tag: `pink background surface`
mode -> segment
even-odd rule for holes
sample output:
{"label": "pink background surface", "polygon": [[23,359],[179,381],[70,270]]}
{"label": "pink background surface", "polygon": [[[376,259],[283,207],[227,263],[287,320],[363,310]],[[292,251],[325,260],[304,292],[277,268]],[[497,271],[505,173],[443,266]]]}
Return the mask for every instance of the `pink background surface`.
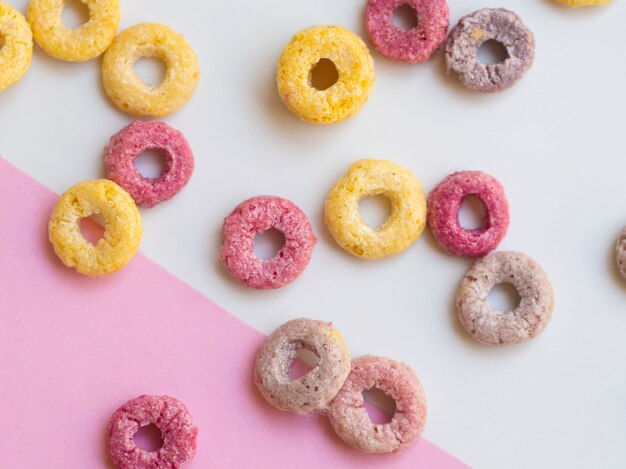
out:
{"label": "pink background surface", "polygon": [[61,265],[47,239],[47,219],[57,196],[0,158],[0,348],[0,398],[2,406],[1,466],[14,468],[45,468],[111,467],[106,448],[106,431],[109,417],[123,402],[142,394],[168,394],[185,402],[200,430],[197,455],[189,467],[386,467],[462,468],[467,467],[423,438],[401,455],[363,455],[345,446],[335,435],[324,417],[305,418],[274,410],[257,393],[252,382],[251,363],[264,336],[228,314],[140,254],[118,274],[104,279],[86,279]]}

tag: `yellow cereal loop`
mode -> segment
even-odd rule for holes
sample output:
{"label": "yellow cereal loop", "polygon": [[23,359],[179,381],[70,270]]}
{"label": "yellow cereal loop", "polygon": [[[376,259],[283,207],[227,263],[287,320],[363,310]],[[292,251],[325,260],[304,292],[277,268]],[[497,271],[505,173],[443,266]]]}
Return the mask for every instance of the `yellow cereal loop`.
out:
{"label": "yellow cereal loop", "polygon": [[32,58],[32,46],[33,48],[32,36],[30,27],[23,15],[13,8],[5,3],[0,2],[0,51],[0,92],[19,81],[28,69]]}
{"label": "yellow cereal loop", "polygon": [[[61,195],[54,208],[49,221],[49,238],[57,255],[66,266],[76,268],[77,272],[91,277],[107,275],[116,272],[127,264],[135,254],[138,248],[142,233],[140,214],[131,196],[115,183],[108,180],[92,180],[78,183]],[[100,214],[106,223],[103,237],[94,246],[81,233],[79,224],[80,220],[95,214]]]}
{"label": "yellow cereal loop", "polygon": [[610,2],[610,0],[554,0],[563,4],[574,8],[590,6],[597,6],[606,4]]}
{"label": "yellow cereal loop", "polygon": [[[297,33],[284,48],[277,64],[276,79],[279,94],[290,110],[305,121],[316,124],[328,124],[343,120],[356,114],[368,98],[375,80],[373,60],[365,43],[355,34],[339,26],[319,26],[305,29]],[[336,82],[327,88],[323,89],[316,88],[312,80],[314,68],[324,59],[330,60],[336,71]]]}
{"label": "yellow cereal loop", "polygon": [[74,62],[82,62],[99,56],[107,49],[113,40],[120,18],[119,0],[77,0],[87,6],[89,13],[89,20],[81,26],[75,29],[66,28],[62,22],[61,16],[63,8],[69,2],[65,0],[31,0],[27,13],[28,20],[32,27],[35,41],[47,54],[59,59]]}
{"label": "yellow cereal loop", "polygon": [[[410,171],[387,160],[366,159],[355,162],[349,168],[345,175],[341,177],[327,196],[325,203],[325,222],[331,233],[339,245],[356,256],[366,259],[378,259],[398,253],[406,249],[418,239],[424,229],[426,217],[426,202],[420,183]],[[391,204],[391,213],[385,222],[376,229],[370,228],[360,216],[358,205],[362,198],[376,195],[382,195],[388,198]]]}
{"label": "yellow cereal loop", "polygon": [[[198,61],[195,53],[182,36],[166,26],[152,23],[142,23],[129,28],[118,35],[104,55],[102,67],[102,78],[105,90],[112,101],[122,110],[132,115],[160,117],[170,114],[180,108],[193,95],[199,79]],[[133,65],[141,57],[154,57],[162,59],[166,65],[167,69],[164,80],[157,86],[152,86],[145,83],[135,73]]]}

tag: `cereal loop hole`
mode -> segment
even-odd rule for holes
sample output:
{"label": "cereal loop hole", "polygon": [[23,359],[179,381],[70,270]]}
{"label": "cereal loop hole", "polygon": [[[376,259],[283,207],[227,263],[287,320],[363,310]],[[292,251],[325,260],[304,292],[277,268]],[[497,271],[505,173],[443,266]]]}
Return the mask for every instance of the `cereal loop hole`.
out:
{"label": "cereal loop hole", "polygon": [[377,388],[373,388],[363,391],[364,406],[372,423],[377,424],[386,424],[390,422],[395,414],[396,410],[396,402],[381,390]]}
{"label": "cereal loop hole", "polygon": [[105,222],[103,218],[100,214],[95,214],[88,217],[83,218],[79,220],[79,228],[82,235],[85,239],[93,245],[95,245],[104,237],[105,229]]}
{"label": "cereal loop hole", "polygon": [[167,67],[163,59],[156,57],[140,57],[133,65],[135,72],[142,82],[150,86],[156,87],[162,83],[166,75]]}
{"label": "cereal loop hole", "polygon": [[502,63],[510,57],[505,46],[497,40],[489,39],[481,45],[477,53],[477,58],[480,63],[487,65],[497,64]]}
{"label": "cereal loop hole", "polygon": [[282,232],[273,228],[271,228],[263,232],[257,233],[254,238],[253,247],[253,251],[256,257],[265,260],[270,260],[276,257],[281,249],[285,244],[285,237]]}
{"label": "cereal loop hole", "polygon": [[289,370],[289,379],[296,380],[307,374],[319,364],[320,357],[314,352],[305,348],[301,348],[297,350],[297,355],[292,363]]}
{"label": "cereal loop hole", "polygon": [[511,283],[498,283],[490,291],[488,295],[488,302],[496,310],[506,313],[513,311],[520,305],[521,298],[517,289]]}
{"label": "cereal loop hole", "polygon": [[391,202],[387,197],[381,194],[379,194],[362,198],[359,202],[359,211],[365,223],[372,229],[378,229],[387,220],[391,213]]}
{"label": "cereal loop hole", "polygon": [[332,60],[325,58],[321,58],[311,69],[309,75],[309,82],[312,87],[320,91],[323,91],[333,86],[339,80],[339,75],[336,66]]}
{"label": "cereal loop hole", "polygon": [[469,195],[464,198],[462,202],[457,216],[459,224],[463,229],[470,230],[477,230],[485,227],[486,209],[484,204],[481,199],[475,196]]}
{"label": "cereal loop hole", "polygon": [[78,0],[71,0],[66,2],[61,13],[61,19],[63,26],[68,29],[78,29],[90,20],[89,9],[86,4]]}
{"label": "cereal loop hole", "polygon": [[394,26],[402,31],[407,32],[412,30],[417,27],[418,23],[418,19],[416,10],[410,5],[405,3],[401,5],[393,11],[392,19]]}
{"label": "cereal loop hole", "polygon": [[147,452],[156,452],[160,450],[163,445],[163,436],[161,430],[154,424],[149,424],[139,428],[139,429],[133,436],[134,443],[139,448]]}
{"label": "cereal loop hole", "polygon": [[133,162],[136,170],[146,179],[156,179],[160,177],[165,170],[165,155],[160,149],[147,149],[136,157]]}

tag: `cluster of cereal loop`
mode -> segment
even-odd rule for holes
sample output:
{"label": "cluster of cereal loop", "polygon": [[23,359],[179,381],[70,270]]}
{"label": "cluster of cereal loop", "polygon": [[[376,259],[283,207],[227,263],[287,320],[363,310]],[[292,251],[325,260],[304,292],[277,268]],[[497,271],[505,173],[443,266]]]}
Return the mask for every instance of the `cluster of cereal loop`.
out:
{"label": "cluster of cereal loop", "polygon": [[[416,440],[423,431],[426,417],[426,404],[422,386],[414,372],[405,364],[381,357],[363,356],[350,361],[349,352],[341,334],[330,323],[302,318],[286,322],[270,335],[262,345],[257,355],[254,371],[255,382],[260,392],[270,404],[281,410],[305,414],[317,413],[328,416],[332,426],[340,437],[350,446],[368,453],[387,453],[400,451]],[[396,412],[388,423],[376,424],[371,421],[363,404],[363,392],[373,388],[379,389],[396,402]],[[320,362],[309,372],[297,379],[290,379],[290,368],[301,348],[317,354]]]}

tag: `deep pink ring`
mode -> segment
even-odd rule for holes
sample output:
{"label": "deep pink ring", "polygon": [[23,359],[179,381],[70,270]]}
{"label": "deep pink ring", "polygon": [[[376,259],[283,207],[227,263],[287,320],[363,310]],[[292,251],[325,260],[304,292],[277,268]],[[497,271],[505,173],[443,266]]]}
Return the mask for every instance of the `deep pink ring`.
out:
{"label": "deep pink ring", "polygon": [[[445,39],[449,24],[449,10],[446,0],[368,0],[366,8],[365,23],[371,41],[377,50],[387,57],[397,61],[416,64],[426,61],[441,45]],[[405,4],[413,8],[417,15],[417,26],[409,31],[404,31],[395,26],[393,22],[393,14],[396,9]]]}
{"label": "deep pink ring", "polygon": [[[496,248],[505,235],[509,224],[509,206],[505,195],[503,186],[493,177],[481,171],[462,171],[453,173],[442,180],[430,193],[428,197],[428,222],[433,235],[444,250],[453,255],[472,257],[480,257],[485,255]],[[484,204],[485,214],[482,227],[474,230],[465,229],[460,226],[458,219],[458,213],[464,198],[468,196],[475,196]]]}
{"label": "deep pink ring", "polygon": [[[129,401],[121,407],[113,414],[109,426],[109,453],[116,466],[121,469],[131,469],[180,468],[194,457],[196,451],[197,429],[193,424],[191,416],[184,404],[176,399],[166,396],[148,396],[144,395]],[[140,428],[153,423],[162,433],[162,446],[158,451],[150,452],[137,447],[133,439],[134,435]]]}
{"label": "deep pink ring", "polygon": [[[234,278],[246,286],[257,289],[279,288],[295,280],[307,266],[314,246],[317,240],[306,216],[298,207],[288,200],[273,196],[257,196],[241,203],[225,218],[223,232],[223,243],[220,250],[222,263]],[[283,233],[286,242],[273,259],[263,260],[257,257],[252,250],[255,235],[270,229],[275,229]]]}
{"label": "deep pink ring", "polygon": [[[105,150],[105,164],[108,170],[109,178],[125,189],[133,198],[138,205],[149,207],[172,197],[184,187],[190,178],[194,165],[193,153],[182,133],[159,121],[143,121],[139,120],[132,123],[113,136]],[[161,175],[157,178],[145,178],[137,170],[134,165],[134,160],[143,152],[150,149],[160,150],[163,154],[165,166]]]}

